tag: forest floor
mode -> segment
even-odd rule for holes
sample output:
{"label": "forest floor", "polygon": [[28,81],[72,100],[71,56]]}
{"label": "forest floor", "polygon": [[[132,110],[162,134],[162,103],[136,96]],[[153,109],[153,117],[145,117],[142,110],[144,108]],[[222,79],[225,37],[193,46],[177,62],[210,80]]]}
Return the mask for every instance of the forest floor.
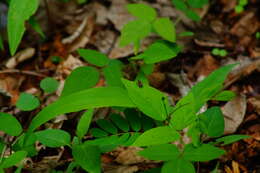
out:
{"label": "forest floor", "polygon": [[[234,10],[237,0],[213,0],[202,9],[197,11],[202,18],[201,22],[194,22],[188,19],[180,12],[175,9],[169,0],[153,0],[146,3],[157,9],[159,15],[169,17],[175,21],[178,15],[182,17],[177,26],[177,34],[186,31],[194,31],[194,36],[179,40],[178,43],[184,46],[184,50],[175,58],[169,61],[157,64],[155,70],[149,77],[150,84],[156,88],[166,93],[176,101],[183,96],[184,90],[190,87],[219,67],[232,62],[239,62],[240,64],[229,76],[224,88],[234,91],[237,95],[235,99],[226,103],[213,103],[220,105],[227,118],[225,134],[246,134],[252,137],[224,147],[228,153],[217,160],[196,165],[200,173],[209,172],[215,167],[216,163],[220,162],[219,171],[229,173],[238,173],[242,172],[255,173],[260,173],[260,47],[260,39],[256,39],[256,33],[260,31],[260,0],[250,0],[244,12],[237,14]],[[136,1],[118,0],[92,0],[82,6],[72,2],[63,3],[55,1],[49,1],[48,8],[43,3],[37,13],[36,18],[40,23],[46,36],[45,41],[29,27],[20,45],[17,57],[26,57],[22,62],[11,63],[9,51],[0,51],[0,111],[11,113],[17,117],[23,124],[25,129],[35,113],[58,98],[60,90],[50,95],[43,94],[39,86],[40,81],[47,76],[57,79],[62,85],[70,72],[77,67],[89,64],[80,58],[76,51],[79,48],[89,48],[98,50],[106,54],[112,59],[118,59],[125,63],[133,54],[133,46],[119,47],[118,40],[122,26],[134,18],[125,9],[126,4]],[[135,157],[135,149],[131,148],[122,148],[113,153],[106,153],[102,157],[105,172],[113,173],[120,172],[130,173],[144,170],[160,165],[153,163],[147,163]],[[68,151],[55,149],[41,148],[39,155],[31,160],[32,172],[41,172],[57,167],[62,167],[72,158]],[[22,112],[14,106],[21,92],[27,92],[38,96],[41,101],[41,108],[31,112]],[[76,112],[65,117],[64,116],[46,125],[48,127],[62,128],[72,132],[76,125]],[[212,55],[212,48],[226,49],[228,55],[223,57]],[[157,36],[151,36],[143,41],[142,50],[155,40]],[[134,75],[126,67],[125,72],[126,76]],[[100,78],[98,86],[104,86],[104,79]]]}

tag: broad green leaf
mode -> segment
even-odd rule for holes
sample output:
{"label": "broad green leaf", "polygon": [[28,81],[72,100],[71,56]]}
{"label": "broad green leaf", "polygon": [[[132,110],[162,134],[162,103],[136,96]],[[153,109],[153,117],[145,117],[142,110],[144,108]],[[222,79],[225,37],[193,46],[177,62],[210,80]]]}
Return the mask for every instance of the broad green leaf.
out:
{"label": "broad green leaf", "polygon": [[117,132],[118,132],[116,127],[112,124],[113,123],[105,119],[100,119],[96,121],[97,125],[104,130],[109,133],[113,134],[117,134]]}
{"label": "broad green leaf", "polygon": [[8,168],[14,166],[20,162],[27,156],[27,152],[25,151],[18,151],[14,153],[10,156],[8,158],[4,159],[0,165],[0,168]]}
{"label": "broad green leaf", "polygon": [[36,136],[38,141],[44,145],[48,147],[59,147],[68,145],[69,147],[71,138],[69,133],[65,131],[57,129],[49,129],[45,130],[36,132],[35,133]]}
{"label": "broad green leaf", "polygon": [[184,159],[191,161],[209,161],[217,158],[226,153],[225,152],[225,151],[219,148],[212,146],[214,145],[206,144],[202,144],[201,146],[196,148],[191,145],[188,145],[185,147],[183,155]]}
{"label": "broad green leaf", "polygon": [[208,0],[187,0],[187,4],[188,3],[190,7],[195,8],[201,8],[208,3]]}
{"label": "broad green leaf", "polygon": [[147,64],[152,64],[167,60],[176,57],[181,50],[181,49],[177,44],[166,41],[161,40],[159,41],[158,41],[149,46],[143,53],[137,56],[136,57],[140,59],[144,59],[144,62]]}
{"label": "broad green leaf", "polygon": [[101,129],[97,128],[94,128],[90,129],[90,134],[94,137],[99,138],[108,136],[108,133],[105,131]]}
{"label": "broad green leaf", "polygon": [[101,173],[101,162],[100,158],[101,154],[99,149],[98,147],[93,145],[89,145],[86,143],[85,143],[81,145],[74,145],[72,148],[72,153],[74,160],[75,158],[76,163],[80,165],[84,170],[90,173]]}
{"label": "broad green leaf", "polygon": [[175,159],[180,155],[179,149],[174,145],[172,144],[163,144],[161,145],[157,145],[148,147],[145,149],[137,153],[140,155],[150,160],[160,160],[167,161]]}
{"label": "broad green leaf", "polygon": [[148,146],[155,145],[164,144],[178,140],[180,138],[180,134],[175,130],[174,129],[167,126],[161,126],[163,127],[159,127],[153,128],[145,132],[137,138],[137,139],[133,144],[133,146]]}
{"label": "broad green leaf", "polygon": [[218,137],[222,135],[223,135],[224,131],[225,122],[224,121],[224,117],[220,108],[215,106],[210,108],[199,116],[200,122],[200,126],[204,133],[211,137]]}
{"label": "broad green leaf", "polygon": [[103,73],[105,77],[107,85],[110,86],[114,86],[123,87],[123,85],[121,79],[123,77],[122,72],[122,68],[123,64],[118,60],[110,60],[108,64],[104,69],[103,67]]}
{"label": "broad green leaf", "polygon": [[216,142],[219,143],[224,143],[221,145],[227,145],[238,141],[243,139],[250,138],[250,136],[246,135],[228,135],[230,136],[225,136],[217,139]]}
{"label": "broad green leaf", "polygon": [[36,109],[40,104],[39,100],[38,99],[38,98],[31,94],[27,93],[21,93],[17,102],[16,101],[16,105],[20,110],[25,111],[30,111]]}
{"label": "broad green leaf", "polygon": [[14,136],[18,136],[22,131],[22,127],[19,121],[13,116],[9,114],[0,112],[0,131],[2,131],[9,135]]}
{"label": "broad green leaf", "polygon": [[197,111],[209,100],[218,93],[222,88],[224,82],[229,72],[233,69],[236,64],[230,64],[225,66],[224,66],[214,71],[207,77],[202,81],[195,85],[191,90],[192,94],[193,92],[194,101],[196,102],[195,106],[195,110]]}
{"label": "broad green leaf", "polygon": [[222,88],[222,87],[227,75],[236,64],[231,64],[222,67],[216,70],[203,80],[192,87],[191,91],[176,104],[174,112],[172,116],[171,123],[172,126],[178,130],[181,130],[189,125],[195,120],[197,116],[196,115],[197,113],[204,104],[218,93],[219,93]]}
{"label": "broad green leaf", "polygon": [[152,30],[152,24],[149,22],[145,20],[138,19],[138,20],[131,21],[125,25],[121,31],[120,44],[120,46],[125,46],[129,44],[135,44],[135,45],[141,40],[150,34]]}
{"label": "broad green leaf", "polygon": [[125,86],[128,92],[128,94],[131,99],[136,106],[146,115],[156,120],[165,120],[167,116],[167,110],[169,106],[169,102],[163,101],[163,98],[165,98],[164,94],[154,88],[151,87],[147,85],[144,85],[140,88],[136,82],[133,82],[128,80],[122,79],[123,83]]}
{"label": "broad green leaf", "polygon": [[141,134],[142,133],[137,133],[139,132],[135,133],[132,133],[128,140],[123,144],[121,145],[126,146],[131,146]]}
{"label": "broad green leaf", "polygon": [[190,125],[196,118],[196,112],[194,109],[194,98],[192,93],[188,93],[187,95],[177,102],[176,106],[174,108],[170,122],[172,126],[173,127],[178,130],[181,130]]}
{"label": "broad green leaf", "polygon": [[128,122],[127,123],[126,119],[124,119],[121,115],[117,114],[111,114],[109,118],[110,118],[115,125],[120,129],[125,132],[128,132],[130,129]]}
{"label": "broad green leaf", "polygon": [[11,0],[9,5],[8,16],[8,34],[9,44],[11,55],[14,55],[21,40],[25,31],[25,21],[29,19],[36,11],[38,7],[38,0]]}
{"label": "broad green leaf", "polygon": [[183,0],[171,0],[174,6],[179,10],[183,11],[187,11],[188,9],[188,7]]}
{"label": "broad green leaf", "polygon": [[168,18],[164,17],[165,18],[158,18],[154,21],[153,26],[154,30],[164,39],[171,42],[176,42],[176,34],[175,27],[172,21]]}
{"label": "broad green leaf", "polygon": [[196,173],[195,169],[192,163],[188,161],[181,158],[179,158],[172,160],[164,163],[164,165],[163,165],[161,173]]}
{"label": "broad green leaf", "polygon": [[126,109],[124,112],[125,116],[129,123],[131,127],[134,131],[140,131],[141,129],[141,122],[139,114],[140,113],[133,109]]}
{"label": "broad green leaf", "polygon": [[83,67],[79,67],[72,71],[72,72],[67,78],[65,81],[64,87],[62,93],[61,92],[61,97],[63,97],[71,94],[77,92],[94,87],[97,83],[99,79],[99,72],[93,67],[89,67],[85,66]]}
{"label": "broad green leaf", "polygon": [[223,91],[221,92],[215,96],[214,96],[212,100],[223,101],[228,101],[233,99],[236,95],[234,92],[230,91]]}
{"label": "broad green leaf", "polygon": [[109,59],[106,55],[95,50],[87,49],[78,49],[78,52],[79,54],[83,59],[91,64],[95,65],[99,67],[102,67],[108,64],[109,63]]}
{"label": "broad green leaf", "polygon": [[45,90],[43,91],[47,93],[52,93],[56,91],[59,85],[59,82],[56,80],[50,77],[46,77],[48,78],[43,78],[45,79],[41,80],[40,85],[41,89]]}
{"label": "broad green leaf", "polygon": [[76,133],[79,138],[82,139],[84,136],[88,131],[93,115],[94,111],[94,109],[90,109],[86,111],[81,117],[77,125]]}
{"label": "broad green leaf", "polygon": [[134,16],[141,19],[149,21],[153,21],[157,16],[157,14],[154,8],[153,8],[148,5],[139,3],[140,4],[128,4],[127,7],[128,12],[132,14]]}
{"label": "broad green leaf", "polygon": [[62,114],[79,111],[81,110],[94,108],[107,107],[115,106],[124,107],[135,107],[135,106],[130,99],[125,89],[118,87],[102,87],[98,88],[94,88],[85,90],[71,94],[72,95],[65,96],[59,99],[55,102],[47,106],[34,117],[29,127],[28,131],[33,131],[38,127],[44,123],[61,114]]}

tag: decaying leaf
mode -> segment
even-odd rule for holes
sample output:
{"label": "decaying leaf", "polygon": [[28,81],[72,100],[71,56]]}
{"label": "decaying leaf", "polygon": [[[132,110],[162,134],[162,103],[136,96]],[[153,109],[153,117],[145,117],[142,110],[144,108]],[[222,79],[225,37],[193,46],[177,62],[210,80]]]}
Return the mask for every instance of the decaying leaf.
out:
{"label": "decaying leaf", "polygon": [[225,129],[224,134],[229,134],[234,133],[242,122],[245,116],[247,103],[246,100],[246,96],[242,94],[237,96],[232,100],[230,101],[223,107],[222,106],[222,111],[224,115],[225,121]]}

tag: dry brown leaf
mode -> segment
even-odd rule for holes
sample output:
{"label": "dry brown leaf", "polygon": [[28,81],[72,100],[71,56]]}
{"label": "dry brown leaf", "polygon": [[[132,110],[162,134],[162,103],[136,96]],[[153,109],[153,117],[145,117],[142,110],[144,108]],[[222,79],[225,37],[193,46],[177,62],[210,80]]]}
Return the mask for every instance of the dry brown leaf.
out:
{"label": "dry brown leaf", "polygon": [[146,161],[146,159],[138,155],[137,152],[142,150],[141,148],[137,147],[129,147],[125,149],[120,151],[118,154],[118,155],[115,160],[119,163],[125,165],[141,163],[145,161]]}
{"label": "dry brown leaf", "polygon": [[221,108],[224,115],[225,121],[225,129],[224,133],[226,134],[230,134],[235,132],[241,123],[242,123],[245,116],[246,109],[247,105],[246,96],[242,94],[241,95],[237,95],[233,100],[229,101],[226,105]]}
{"label": "dry brown leaf", "polygon": [[138,166],[115,166],[109,169],[107,168],[105,168],[104,173],[133,173],[138,171],[139,170]]}

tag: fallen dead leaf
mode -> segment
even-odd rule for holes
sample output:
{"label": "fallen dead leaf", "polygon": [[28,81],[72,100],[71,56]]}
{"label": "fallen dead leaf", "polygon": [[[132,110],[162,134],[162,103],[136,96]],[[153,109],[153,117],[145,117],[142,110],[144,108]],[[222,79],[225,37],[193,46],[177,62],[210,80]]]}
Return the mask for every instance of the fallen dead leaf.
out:
{"label": "fallen dead leaf", "polygon": [[123,165],[127,165],[141,163],[145,161],[146,161],[146,159],[138,155],[137,152],[142,150],[141,148],[135,147],[129,147],[125,149],[119,151],[118,155],[115,160],[117,162]]}
{"label": "fallen dead leaf", "polygon": [[242,94],[240,95],[238,95],[232,100],[227,103],[221,108],[224,115],[225,121],[225,129],[224,134],[230,134],[235,132],[241,123],[242,123],[245,116],[246,108],[247,107],[246,96]]}

